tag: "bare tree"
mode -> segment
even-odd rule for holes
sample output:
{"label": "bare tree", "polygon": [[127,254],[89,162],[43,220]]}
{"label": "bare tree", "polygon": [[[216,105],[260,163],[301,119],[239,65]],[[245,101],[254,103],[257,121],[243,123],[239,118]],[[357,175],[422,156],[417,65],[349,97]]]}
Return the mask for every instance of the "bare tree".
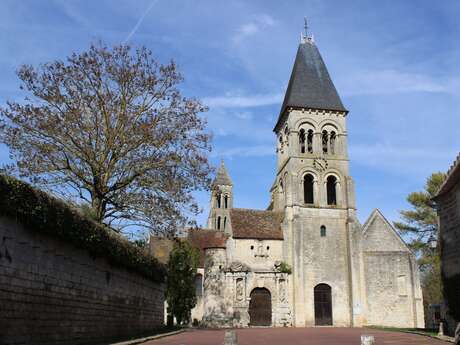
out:
{"label": "bare tree", "polygon": [[184,223],[189,215],[199,211],[191,192],[209,187],[210,166],[207,157],[210,147],[210,136],[205,130],[205,122],[199,114],[207,110],[198,100],[183,97],[178,88],[182,78],[173,61],[163,66],[152,57],[152,52],[144,47],[134,49],[126,44],[110,48],[101,43],[90,47],[88,51],[73,54],[64,61],[55,61],[35,67],[27,65],[21,66],[17,73],[22,83],[21,87],[29,96],[22,102],[10,102],[1,110],[1,141],[9,147],[11,157],[15,163],[9,166],[9,171],[56,194],[88,205],[94,219],[118,229],[131,225],[143,226],[156,233],[169,233],[180,223]]}

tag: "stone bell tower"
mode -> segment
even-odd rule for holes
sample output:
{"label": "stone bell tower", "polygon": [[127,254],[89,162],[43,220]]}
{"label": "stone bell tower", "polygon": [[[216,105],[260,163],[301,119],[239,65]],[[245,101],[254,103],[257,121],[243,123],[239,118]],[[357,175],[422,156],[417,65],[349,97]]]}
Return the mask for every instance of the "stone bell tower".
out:
{"label": "stone bell tower", "polygon": [[210,211],[207,225],[209,229],[221,230],[231,235],[230,213],[233,203],[233,192],[232,194],[233,184],[222,159],[216,175],[216,176],[212,184],[211,200]]}
{"label": "stone bell tower", "polygon": [[[277,137],[277,170],[276,179],[272,189],[272,201],[271,208],[276,211],[284,211],[285,215],[283,226],[284,240],[283,254],[285,259],[293,268],[291,297],[294,310],[293,317],[295,326],[331,325],[338,326],[353,326],[352,291],[353,278],[350,239],[350,230],[356,218],[353,182],[349,174],[349,161],[348,157],[346,119],[348,112],[343,105],[313,38],[304,33],[301,39],[282,107],[274,131]],[[329,300],[329,304],[315,304],[320,300]]]}

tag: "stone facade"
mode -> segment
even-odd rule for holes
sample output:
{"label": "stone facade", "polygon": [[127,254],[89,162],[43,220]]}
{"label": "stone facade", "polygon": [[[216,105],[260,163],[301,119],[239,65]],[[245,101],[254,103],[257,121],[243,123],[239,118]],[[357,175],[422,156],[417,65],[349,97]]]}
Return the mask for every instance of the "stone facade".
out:
{"label": "stone facade", "polygon": [[444,330],[447,334],[452,335],[455,329],[455,325],[460,322],[460,223],[460,155],[449,170],[447,178],[441,187],[435,199],[438,206],[439,223],[440,227],[439,238],[439,245],[441,252],[441,263],[446,311],[443,316],[445,320]]}
{"label": "stone facade", "polygon": [[103,258],[93,258],[86,251],[50,237],[26,229],[11,220],[1,217],[0,225],[0,344],[99,344],[115,339],[143,334],[163,326],[164,285],[155,283],[127,270],[114,267]]}
{"label": "stone facade", "polygon": [[366,223],[362,226],[356,216],[354,184],[349,172],[348,137],[346,122],[348,112],[343,106],[316,46],[312,40],[305,37],[300,45],[279,118],[274,129],[277,139],[277,165],[274,182],[270,190],[271,200],[267,210],[233,209],[233,184],[222,161],[213,185],[208,225],[211,230],[203,230],[203,234],[220,231],[229,237],[218,249],[209,242],[204,263],[203,321],[206,325],[242,327],[253,325],[292,326],[300,327],[317,325],[354,326],[374,325],[402,327],[424,327],[423,307],[419,276],[414,256],[392,226],[378,210],[373,211]]}

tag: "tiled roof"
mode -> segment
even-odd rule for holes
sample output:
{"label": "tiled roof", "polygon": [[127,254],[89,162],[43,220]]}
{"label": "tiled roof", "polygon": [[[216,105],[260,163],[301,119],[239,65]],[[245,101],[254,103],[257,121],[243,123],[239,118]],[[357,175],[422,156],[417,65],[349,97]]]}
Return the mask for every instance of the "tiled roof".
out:
{"label": "tiled roof", "polygon": [[199,267],[204,267],[204,250],[207,248],[225,248],[228,235],[221,231],[206,229],[190,229],[187,237],[172,239],[162,238],[164,237],[151,236],[149,245],[150,247],[150,254],[157,258],[161,262],[166,264],[169,259],[169,255],[173,248],[174,242],[176,240],[187,240],[196,248],[200,249],[200,263]]}
{"label": "tiled roof", "polygon": [[447,175],[446,179],[443,183],[439,189],[435,198],[439,197],[447,192],[455,185],[460,182],[460,154],[459,154],[454,162],[450,167],[447,173]]}
{"label": "tiled roof", "polygon": [[283,103],[280,112],[279,118],[275,127],[275,132],[285,115],[286,108],[290,107],[299,108],[306,108],[347,112],[342,102],[330,77],[327,69],[316,45],[312,42],[302,42],[299,46]]}
{"label": "tiled roof", "polygon": [[264,239],[283,240],[283,233],[280,225],[283,219],[283,213],[263,210],[244,209],[232,208],[230,212],[232,230],[233,234],[233,238]]}
{"label": "tiled roof", "polygon": [[200,267],[204,267],[204,253],[205,249],[210,248],[226,248],[226,240],[228,239],[228,235],[223,232],[219,230],[201,229],[195,229],[189,231],[188,238],[192,245],[200,250]]}

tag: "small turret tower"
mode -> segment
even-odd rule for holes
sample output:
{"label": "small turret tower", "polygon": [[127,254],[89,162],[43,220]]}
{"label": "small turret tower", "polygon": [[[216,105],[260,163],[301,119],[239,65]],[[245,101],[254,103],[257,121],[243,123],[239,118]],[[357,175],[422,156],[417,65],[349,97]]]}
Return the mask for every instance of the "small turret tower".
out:
{"label": "small turret tower", "polygon": [[210,212],[208,219],[208,228],[212,229],[221,230],[231,235],[230,212],[231,207],[232,209],[233,200],[233,196],[232,192],[233,184],[228,173],[223,160],[222,160],[217,172],[216,176],[212,184]]}

